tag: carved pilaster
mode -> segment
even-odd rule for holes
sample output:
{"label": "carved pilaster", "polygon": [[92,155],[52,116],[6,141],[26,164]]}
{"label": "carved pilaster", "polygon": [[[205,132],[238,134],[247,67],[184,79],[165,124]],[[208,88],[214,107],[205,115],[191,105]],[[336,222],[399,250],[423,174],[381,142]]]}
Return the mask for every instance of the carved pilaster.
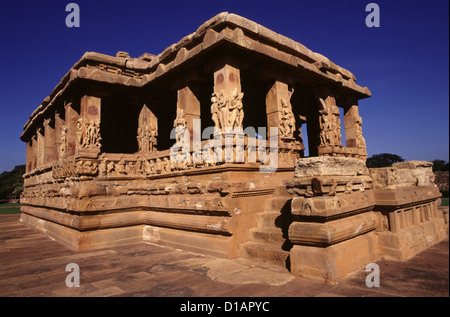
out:
{"label": "carved pilaster", "polygon": [[54,120],[53,118],[49,118],[44,120],[44,132],[45,136],[44,141],[44,164],[46,164],[52,162],[56,160],[55,137]]}
{"label": "carved pilaster", "polygon": [[139,148],[139,152],[144,154],[158,151],[157,150],[157,145],[158,127],[157,118],[150,110],[145,104],[143,107],[139,116],[137,138]]}
{"label": "carved pilaster", "polygon": [[100,124],[101,114],[101,99],[97,97],[84,95],[81,99],[80,104],[80,116],[76,123],[76,149],[77,157],[96,158],[100,152],[101,144]]}
{"label": "carved pilaster", "polygon": [[217,129],[222,132],[226,130],[243,129],[243,124],[244,114],[242,101],[244,94],[241,90],[240,77],[240,70],[229,65],[225,65],[214,73],[214,92],[211,99],[212,104],[211,109],[212,119]]}

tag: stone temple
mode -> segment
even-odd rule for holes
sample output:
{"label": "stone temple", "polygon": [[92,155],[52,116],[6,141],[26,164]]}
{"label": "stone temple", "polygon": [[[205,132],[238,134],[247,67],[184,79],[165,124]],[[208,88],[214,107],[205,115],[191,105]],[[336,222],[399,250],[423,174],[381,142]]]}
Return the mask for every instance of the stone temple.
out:
{"label": "stone temple", "polygon": [[240,16],[224,12],[214,17],[158,55],[144,54],[136,59],[120,51],[114,56],[88,52],[70,69],[51,93],[31,115],[21,136],[27,147],[21,221],[74,250],[94,249],[141,242],[146,242],[224,258],[241,257],[285,266],[295,275],[321,279],[329,283],[336,283],[348,274],[382,258],[403,261],[447,237],[443,215],[439,210],[440,192],[434,183],[431,163],[420,161],[402,162],[388,168],[368,169],[365,164],[367,153],[357,101],[372,96],[368,88],[357,85],[353,74],[303,45]]}

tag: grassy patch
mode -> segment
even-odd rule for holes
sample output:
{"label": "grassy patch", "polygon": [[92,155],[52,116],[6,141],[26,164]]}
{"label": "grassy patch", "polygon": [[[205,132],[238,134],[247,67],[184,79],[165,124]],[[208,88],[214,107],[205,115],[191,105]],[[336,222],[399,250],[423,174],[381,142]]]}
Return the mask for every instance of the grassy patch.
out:
{"label": "grassy patch", "polygon": [[5,207],[19,207],[22,205],[19,203],[3,203],[5,204],[0,204],[0,208]]}
{"label": "grassy patch", "polygon": [[16,214],[20,213],[20,209],[21,205],[20,203],[7,203],[3,204],[0,204],[0,214]]}
{"label": "grassy patch", "polygon": [[20,213],[20,206],[16,207],[12,207],[0,208],[0,214],[16,214]]}
{"label": "grassy patch", "polygon": [[441,198],[441,206],[449,206],[449,198]]}

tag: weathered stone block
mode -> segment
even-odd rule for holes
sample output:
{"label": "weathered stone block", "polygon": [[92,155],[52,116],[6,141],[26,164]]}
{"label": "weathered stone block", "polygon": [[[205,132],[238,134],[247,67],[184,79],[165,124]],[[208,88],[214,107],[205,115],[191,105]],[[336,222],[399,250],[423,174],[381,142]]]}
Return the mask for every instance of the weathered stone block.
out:
{"label": "weathered stone block", "polygon": [[363,161],[359,159],[353,158],[318,156],[320,157],[314,157],[302,158],[295,163],[295,177],[313,176],[330,175],[351,176],[364,175],[368,175],[368,170]]}

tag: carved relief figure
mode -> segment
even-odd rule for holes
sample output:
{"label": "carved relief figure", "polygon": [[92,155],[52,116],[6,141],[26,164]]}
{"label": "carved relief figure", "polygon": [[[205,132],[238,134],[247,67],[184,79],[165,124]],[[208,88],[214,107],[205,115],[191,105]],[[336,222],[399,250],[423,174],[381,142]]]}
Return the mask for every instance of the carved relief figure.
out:
{"label": "carved relief figure", "polygon": [[342,146],[341,139],[341,123],[339,117],[339,109],[336,104],[336,100],[332,91],[325,87],[317,87],[313,91],[318,102],[319,106],[322,110],[319,110],[320,116],[319,121],[321,130],[320,135],[321,146],[333,145],[334,146]]}
{"label": "carved relief figure", "polygon": [[287,138],[292,138],[294,133],[295,127],[295,118],[292,111],[292,107],[290,103],[283,98],[282,97],[281,102],[282,108],[280,114],[280,124],[279,128],[281,136]]}
{"label": "carved relief figure", "polygon": [[156,151],[157,147],[158,125],[156,116],[152,113],[148,107],[144,104],[140,113],[139,118],[138,124],[137,137],[139,152],[144,152],[144,153]]}
{"label": "carved relief figure", "polygon": [[138,128],[137,135],[138,144],[140,153],[141,152],[151,152],[155,150],[156,150],[157,142],[157,129],[154,127],[146,125],[145,124],[143,128]]}
{"label": "carved relief figure", "polygon": [[183,113],[183,109],[179,109],[177,112],[177,116],[174,122],[173,128],[174,127],[175,128],[176,138],[176,142],[182,145],[184,144],[185,139],[185,135],[187,123]]}
{"label": "carved relief figure", "polygon": [[242,100],[244,93],[242,92],[240,93],[239,94],[237,90],[234,90],[231,98],[229,102],[228,103],[228,126],[232,128],[232,129],[237,128],[242,128],[242,125],[244,116]]}
{"label": "carved relief figure", "polygon": [[215,124],[215,126],[218,130],[223,131],[225,127],[225,123],[228,119],[227,112],[227,101],[224,96],[224,92],[225,91],[221,90],[218,92],[214,92],[211,99],[212,105],[211,107],[212,119]]}
{"label": "carved relief figure", "polygon": [[332,119],[333,139],[333,145],[337,145],[342,146],[341,139],[342,138],[341,131],[341,121],[339,118],[339,109],[336,105],[332,104],[331,107],[333,116]]}
{"label": "carved relief figure", "polygon": [[320,123],[320,135],[319,133],[320,141],[320,145],[323,146],[330,145],[331,143],[330,132],[332,131],[328,113],[329,112],[325,109],[324,109],[320,111],[319,125]]}
{"label": "carved relief figure", "polygon": [[91,120],[90,122],[86,119],[81,118],[77,120],[77,145],[81,148],[100,148],[101,144],[100,143],[101,139],[100,132],[100,120],[95,120],[97,121]]}
{"label": "carved relief figure", "polygon": [[245,93],[234,90],[230,97],[225,97],[223,89],[218,92],[214,92],[212,95],[211,102],[212,102],[211,109],[212,119],[215,125],[215,128],[223,132],[225,131],[225,128],[242,128],[244,116],[242,99]]}
{"label": "carved relief figure", "polygon": [[120,161],[115,165],[115,169],[118,173],[123,174],[127,173],[126,172],[125,165],[125,161],[123,157],[121,157]]}
{"label": "carved relief figure", "polygon": [[359,116],[356,121],[355,124],[355,131],[356,147],[365,148],[366,148],[366,143],[364,138],[362,134],[362,118]]}
{"label": "carved relief figure", "polygon": [[115,170],[115,165],[114,161],[110,161],[107,165],[107,171],[106,169],[107,174],[109,174],[113,171]]}
{"label": "carved relief figure", "polygon": [[107,167],[106,158],[101,158],[100,162],[98,167],[99,171],[100,174],[103,175],[107,173]]}
{"label": "carved relief figure", "polygon": [[77,140],[76,140],[78,145],[82,146],[84,137],[83,132],[83,118],[82,120],[81,118],[77,120],[77,124],[76,127],[77,131],[76,136],[77,134]]}
{"label": "carved relief figure", "polygon": [[60,155],[61,157],[65,155],[67,153],[68,147],[68,134],[67,136],[68,130],[66,126],[63,126],[62,129],[61,136],[61,140]]}

